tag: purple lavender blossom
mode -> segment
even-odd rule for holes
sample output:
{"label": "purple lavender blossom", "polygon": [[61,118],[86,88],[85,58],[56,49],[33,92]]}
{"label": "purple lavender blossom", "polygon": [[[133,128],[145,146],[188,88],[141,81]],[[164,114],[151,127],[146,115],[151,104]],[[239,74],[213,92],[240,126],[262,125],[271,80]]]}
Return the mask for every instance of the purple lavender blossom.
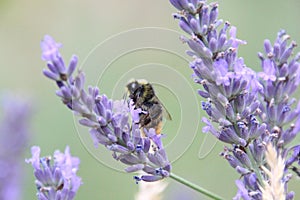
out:
{"label": "purple lavender blossom", "polygon": [[[262,103],[260,107],[262,111],[260,117],[267,125],[268,133],[268,137],[263,137],[262,141],[271,140],[276,148],[282,152],[282,157],[286,159],[285,166],[285,173],[283,181],[287,191],[287,184],[292,175],[289,173],[288,169],[294,171],[297,175],[300,168],[300,161],[299,144],[291,147],[288,146],[291,141],[296,137],[300,130],[300,101],[298,101],[294,98],[292,96],[299,86],[300,80],[300,52],[293,57],[293,51],[296,46],[296,42],[292,41],[288,46],[288,41],[290,38],[283,29],[278,34],[273,46],[269,40],[265,40],[264,45],[265,54],[259,53],[258,55],[261,61],[261,65],[264,71],[260,73],[260,82],[263,86],[263,90],[261,91]],[[293,199],[294,195],[293,191],[286,194],[286,199]],[[276,78],[271,79],[265,78],[271,75]]]}
{"label": "purple lavender blossom", "polygon": [[[300,102],[297,103],[295,98],[291,98],[293,94],[298,87],[300,82],[300,52],[295,57],[291,57],[296,44],[294,41],[288,47],[288,40],[290,37],[283,30],[278,33],[278,36],[273,46],[269,40],[265,40],[264,46],[265,48],[265,55],[259,52],[259,56],[264,72],[259,73],[261,78],[260,82],[263,86],[263,90],[260,92],[263,99],[263,103],[261,106],[262,111],[261,115],[261,119],[268,124],[268,129],[272,137],[276,142],[278,146],[284,146],[294,139],[297,134],[300,130],[300,125],[298,122],[300,119]],[[286,125],[291,125],[286,129],[282,129]],[[272,79],[268,78],[270,76],[275,76]],[[295,125],[290,123],[296,121]],[[299,105],[293,106],[295,104]]]}
{"label": "purple lavender blossom", "polygon": [[[205,1],[187,1],[175,0],[170,2],[174,5],[187,5],[180,7],[184,9],[174,15],[181,23],[185,22],[187,26],[191,27],[190,38],[182,37],[181,39],[188,44],[193,51],[186,52],[193,57],[194,61],[190,62],[190,66],[194,72],[193,76],[196,83],[202,85],[204,90],[199,90],[199,94],[208,101],[202,102],[202,106],[211,119],[202,119],[207,124],[205,130],[210,132],[223,142],[231,144],[237,144],[242,147],[246,146],[249,140],[257,138],[265,128],[265,124],[258,124],[257,116],[260,103],[256,96],[261,87],[260,83],[254,79],[256,75],[254,71],[246,67],[242,58],[237,58],[237,53],[239,44],[245,44],[245,42],[236,38],[236,27],[230,28],[230,24],[226,22],[221,29],[222,21],[217,19],[218,13],[218,4],[207,5]],[[221,127],[217,131],[210,122],[216,122]],[[198,29],[191,28],[197,23]]]}
{"label": "purple lavender blossom", "polygon": [[[73,56],[68,67],[66,67],[62,58],[59,52],[60,45],[55,42],[50,36],[46,36],[41,44],[43,53],[43,57],[47,62],[48,70],[44,69],[43,72],[45,76],[55,81],[59,88],[56,93],[61,99],[63,103],[77,115],[83,117],[78,121],[81,125],[89,127],[89,131],[96,147],[100,144],[105,146],[109,150],[113,152],[112,157],[119,161],[129,166],[124,171],[131,172],[136,172],[142,170],[148,174],[134,178],[138,181],[142,180],[152,182],[169,176],[171,166],[167,158],[166,152],[163,148],[160,138],[153,134],[154,129],[144,130],[146,137],[142,136],[140,128],[136,121],[138,121],[137,117],[141,111],[129,105],[123,101],[114,101],[110,99],[104,94],[100,94],[98,87],[89,86],[87,92],[84,88],[85,84],[85,77],[84,73],[80,71],[76,76],[72,76],[77,64],[77,57]],[[150,151],[151,141],[159,148],[153,152]]]}
{"label": "purple lavender blossom", "polygon": [[78,170],[80,161],[79,158],[71,156],[69,147],[66,147],[65,152],[55,151],[53,157],[53,162],[51,162],[51,157],[49,156],[40,158],[40,148],[36,146],[31,147],[32,158],[26,160],[27,163],[31,163],[34,170],[34,174],[36,178],[35,183],[38,191],[37,194],[37,198],[40,200],[50,200],[61,199],[70,200],[74,199],[75,195],[81,184],[81,178],[76,175]]}
{"label": "purple lavender blossom", "polygon": [[[221,141],[228,145],[221,154],[237,172],[241,174],[242,178],[236,182],[239,189],[235,199],[261,199],[262,195],[258,186],[267,178],[260,167],[265,165],[265,145],[271,141],[276,147],[278,152],[282,152],[283,159],[289,158],[286,164],[286,170],[294,163],[299,162],[299,150],[298,146],[288,148],[286,145],[291,142],[300,131],[300,104],[293,106],[297,101],[291,97],[300,83],[300,72],[299,65],[300,53],[293,58],[290,58],[297,43],[286,44],[289,37],[284,31],[280,31],[274,45],[269,40],[265,40],[265,54],[259,53],[262,64],[263,72],[256,73],[245,65],[242,58],[237,58],[238,45],[247,43],[236,38],[236,27],[230,27],[229,22],[218,19],[218,3],[207,4],[206,0],[170,0],[171,4],[180,11],[173,15],[179,22],[179,26],[188,36],[181,36],[181,40],[189,45],[191,49],[186,53],[195,59],[189,63],[194,72],[193,77],[196,83],[202,85],[203,89],[199,89],[198,94],[207,100],[202,102],[202,108],[210,118],[203,118],[203,122],[207,125],[203,128],[203,132],[210,132]],[[286,188],[286,196],[292,199],[292,192],[288,193]],[[298,171],[297,167],[293,166],[293,171]],[[287,171],[284,177],[290,177]],[[290,179],[286,178],[286,182]]]}
{"label": "purple lavender blossom", "polygon": [[21,162],[23,153],[27,145],[29,137],[29,127],[31,114],[31,107],[28,101],[21,98],[15,95],[4,95],[1,103],[2,111],[2,118],[0,126],[0,172],[1,170],[0,179],[0,199],[14,199],[16,200],[21,199],[21,195],[23,176],[23,171]]}

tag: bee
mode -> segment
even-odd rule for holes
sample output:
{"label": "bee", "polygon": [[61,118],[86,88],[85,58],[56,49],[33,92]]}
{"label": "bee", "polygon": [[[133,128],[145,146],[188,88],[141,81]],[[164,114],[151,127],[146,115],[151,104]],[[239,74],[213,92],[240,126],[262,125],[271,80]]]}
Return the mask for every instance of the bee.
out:
{"label": "bee", "polygon": [[141,129],[146,128],[148,131],[151,127],[155,129],[157,135],[161,133],[163,123],[163,119],[164,117],[169,120],[173,120],[170,114],[161,102],[156,95],[153,87],[150,83],[143,79],[142,79],[137,80],[133,79],[128,82],[128,83],[126,87],[128,91],[129,97],[133,102],[135,108],[139,108],[143,111],[145,111],[139,114],[140,119],[139,123]]}

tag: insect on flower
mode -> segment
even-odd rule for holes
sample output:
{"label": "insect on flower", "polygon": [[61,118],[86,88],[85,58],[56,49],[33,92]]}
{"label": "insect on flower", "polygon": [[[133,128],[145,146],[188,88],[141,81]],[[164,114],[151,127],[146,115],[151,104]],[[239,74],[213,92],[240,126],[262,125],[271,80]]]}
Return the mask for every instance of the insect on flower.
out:
{"label": "insect on flower", "polygon": [[139,115],[140,120],[139,123],[141,129],[146,128],[148,131],[150,128],[154,128],[157,135],[159,135],[161,132],[164,118],[171,120],[172,118],[170,114],[161,102],[156,95],[153,87],[147,80],[141,79],[136,80],[132,78],[128,83],[126,87],[128,96],[132,100],[134,105],[136,109],[140,109],[143,111]]}

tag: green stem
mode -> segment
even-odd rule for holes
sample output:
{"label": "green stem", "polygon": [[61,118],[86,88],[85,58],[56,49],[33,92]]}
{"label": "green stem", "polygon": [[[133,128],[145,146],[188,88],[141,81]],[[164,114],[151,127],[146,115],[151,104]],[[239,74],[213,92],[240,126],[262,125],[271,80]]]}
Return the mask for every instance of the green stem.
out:
{"label": "green stem", "polygon": [[202,193],[202,194],[207,196],[211,198],[211,199],[218,200],[222,200],[224,199],[215,194],[189,181],[173,173],[170,173],[170,178],[174,179],[175,180],[180,183],[181,183],[190,188],[193,189],[198,192]]}

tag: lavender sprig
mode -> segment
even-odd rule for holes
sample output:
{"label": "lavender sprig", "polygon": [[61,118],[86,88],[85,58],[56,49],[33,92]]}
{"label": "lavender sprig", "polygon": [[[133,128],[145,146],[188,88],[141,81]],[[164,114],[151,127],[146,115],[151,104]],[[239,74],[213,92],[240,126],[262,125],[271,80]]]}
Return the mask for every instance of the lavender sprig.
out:
{"label": "lavender sprig", "polygon": [[20,161],[24,151],[27,146],[29,137],[30,123],[31,116],[32,112],[32,108],[29,104],[30,101],[22,99],[17,95],[5,94],[1,100],[1,110],[0,135],[0,173],[1,171],[0,180],[0,199],[14,199],[16,200],[21,199],[21,195],[23,176],[23,171],[22,166]]}
{"label": "lavender sprig", "polygon": [[[287,183],[293,175],[288,172],[288,169],[292,169],[296,174],[299,170],[300,151],[300,145],[298,144],[289,148],[289,143],[299,134],[300,128],[300,101],[298,101],[292,97],[293,94],[299,86],[300,80],[300,52],[293,56],[293,51],[296,46],[296,42],[292,41],[288,46],[288,41],[290,38],[283,29],[278,34],[273,46],[269,40],[265,40],[264,45],[265,54],[261,53],[258,54],[263,71],[259,73],[260,81],[263,86],[263,89],[261,93],[261,110],[263,111],[260,116],[261,120],[265,122],[268,126],[268,140],[272,141],[273,144],[278,152],[280,151],[282,157],[286,160],[283,181],[285,184],[285,190],[287,190]],[[294,192],[288,192],[286,199],[293,199],[294,196]],[[267,138],[263,138],[264,142]],[[291,165],[296,164],[296,167]],[[295,106],[292,104],[298,104]]]}
{"label": "lavender sprig", "polygon": [[40,200],[54,200],[59,199],[66,200],[70,200],[74,199],[75,195],[81,184],[81,178],[76,175],[78,170],[80,161],[79,158],[71,156],[69,147],[66,147],[65,152],[55,151],[53,156],[54,160],[52,164],[50,156],[40,158],[40,148],[36,146],[31,147],[32,158],[26,160],[27,163],[31,163],[34,170],[34,174],[36,179],[35,183],[38,191],[37,194],[37,198]]}
{"label": "lavender sprig", "polygon": [[[207,125],[203,128],[203,132],[210,132],[221,141],[228,144],[221,154],[237,172],[242,175],[242,180],[236,181],[239,191],[234,199],[262,199],[262,194],[259,188],[263,181],[269,181],[261,167],[266,167],[265,154],[266,143],[270,142],[275,143],[278,152],[282,152],[284,160],[292,150],[293,154],[286,163],[285,170],[289,168],[290,164],[299,161],[299,145],[288,149],[284,147],[299,133],[299,115],[300,103],[293,111],[291,105],[296,101],[289,98],[299,84],[299,53],[295,58],[289,59],[295,46],[294,42],[287,46],[288,35],[281,31],[273,47],[269,41],[265,42],[266,57],[259,53],[264,71],[257,74],[245,65],[242,58],[237,57],[238,46],[246,43],[236,38],[236,27],[230,27],[230,23],[218,19],[218,4],[214,3],[208,5],[205,0],[169,0],[179,11],[173,16],[179,20],[179,25],[190,37],[181,36],[181,40],[188,44],[192,51],[186,53],[195,59],[189,64],[194,72],[194,81],[204,87],[197,93],[207,100],[201,104],[210,119],[203,118],[203,122]],[[292,199],[292,193],[288,193],[286,184],[290,176],[286,171],[283,180],[287,199]],[[288,129],[282,128],[296,120],[296,125],[292,123]],[[298,168],[293,167],[294,171],[298,171]]]}
{"label": "lavender sprig", "polygon": [[[259,73],[260,81],[263,86],[263,90],[261,91],[262,101],[261,110],[262,108],[261,119],[268,124],[268,129],[274,141],[278,147],[284,147],[293,140],[300,130],[300,107],[300,101],[294,109],[293,104],[297,103],[297,99],[291,97],[298,87],[300,82],[300,52],[294,57],[292,57],[293,50],[296,46],[294,40],[288,47],[288,39],[291,37],[283,30],[278,33],[278,36],[273,46],[269,40],[264,41],[265,54],[259,53],[259,58],[260,58],[263,71]],[[294,124],[290,124],[295,121],[297,122]]]}
{"label": "lavender sprig", "polygon": [[[46,36],[41,44],[43,53],[42,57],[47,63],[48,69],[42,70],[45,76],[55,81],[59,88],[56,93],[61,99],[64,104],[76,114],[81,116],[79,123],[90,128],[89,131],[96,147],[100,144],[105,146],[109,150],[113,152],[113,158],[127,165],[126,172],[136,172],[141,170],[147,173],[144,175],[134,177],[136,181],[146,181],[150,182],[159,180],[169,176],[171,167],[161,141],[160,135],[156,135],[154,129],[144,130],[145,138],[141,132],[138,124],[139,120],[138,117],[141,110],[135,108],[131,105],[128,107],[127,103],[123,101],[114,101],[107,98],[105,94],[100,94],[98,87],[89,86],[87,91],[84,89],[85,79],[84,73],[80,71],[76,76],[72,76],[77,64],[77,57],[73,56],[68,67],[66,67],[59,51],[61,44],[56,43],[50,36]],[[151,152],[151,142],[153,142],[158,148]]]}

